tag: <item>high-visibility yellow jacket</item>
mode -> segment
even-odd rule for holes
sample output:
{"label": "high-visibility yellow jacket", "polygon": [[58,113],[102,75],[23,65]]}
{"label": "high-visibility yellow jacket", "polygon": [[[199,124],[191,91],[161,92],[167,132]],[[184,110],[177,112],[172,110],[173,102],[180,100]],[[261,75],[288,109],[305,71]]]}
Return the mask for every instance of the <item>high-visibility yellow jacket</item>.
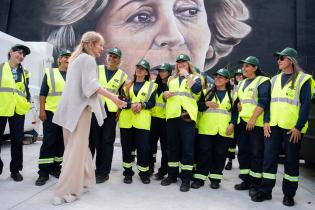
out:
{"label": "high-visibility yellow jacket", "polygon": [[[146,109],[142,109],[139,113],[135,113],[130,109],[123,109],[120,114],[119,119],[119,123],[118,123],[120,128],[129,128],[133,127],[139,129],[150,130],[151,122],[151,110]],[[131,100],[131,103],[143,103],[148,101],[155,90],[156,89],[156,85],[154,82],[150,81],[146,81],[141,88],[136,96],[133,91],[133,85],[130,87],[129,92],[129,96]]]}
{"label": "high-visibility yellow jacket", "polygon": [[0,64],[0,96],[1,100],[0,107],[0,116],[10,117],[14,115],[15,113],[20,115],[24,115],[28,112],[30,108],[30,104],[26,98],[26,79],[30,77],[30,73],[24,68],[22,78],[20,82],[15,82],[12,73],[11,68],[8,62]]}
{"label": "high-visibility yellow jacket", "polygon": [[[311,75],[303,73],[304,72],[299,72],[293,87],[295,88],[291,89],[292,80],[288,83],[282,88],[281,83],[282,73],[277,75],[272,78],[271,96],[270,111],[270,126],[278,126],[284,129],[288,129],[288,130],[292,129],[296,125],[299,115],[300,107],[300,103],[299,99],[301,88],[306,81],[311,80],[311,92],[313,91],[314,85],[314,81],[311,76]],[[300,132],[302,133],[306,133],[308,126],[308,121]]]}
{"label": "high-visibility yellow jacket", "polygon": [[[99,81],[102,87],[113,93],[117,95],[119,89],[126,80],[128,76],[125,72],[120,69],[118,69],[111,79],[108,81],[105,74],[105,67],[104,65],[100,65],[99,68]],[[116,104],[111,100],[103,96],[101,97],[103,104],[107,106],[109,112],[117,112],[118,108]]]}
{"label": "high-visibility yellow jacket", "polygon": [[47,80],[47,84],[49,88],[49,90],[48,94],[46,98],[45,105],[45,110],[50,111],[54,113],[56,110],[61,98],[61,96],[64,90],[65,82],[65,81],[60,72],[58,68],[52,68],[54,69],[48,68],[46,68],[45,71],[46,76]]}

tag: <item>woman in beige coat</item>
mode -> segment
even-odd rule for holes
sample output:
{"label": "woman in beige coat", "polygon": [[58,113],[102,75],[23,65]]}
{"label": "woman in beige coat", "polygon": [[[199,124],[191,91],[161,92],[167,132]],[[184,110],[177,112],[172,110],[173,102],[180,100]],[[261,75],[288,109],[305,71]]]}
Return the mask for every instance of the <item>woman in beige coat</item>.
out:
{"label": "woman in beige coat", "polygon": [[122,108],[126,106],[125,102],[119,100],[117,96],[102,88],[98,82],[97,67],[95,58],[99,57],[103,47],[104,41],[102,36],[98,33],[92,31],[84,33],[79,44],[71,57],[67,76],[67,80],[62,97],[53,119],[53,122],[63,127],[65,149],[60,177],[54,193],[53,205],[58,205],[64,202],[72,202],[84,192],[88,191],[89,187],[95,183],[95,175],[90,151],[88,145],[88,141],[91,118],[91,109],[94,112],[100,126],[101,126],[106,115],[104,108],[98,94],[100,94],[112,100],[118,107]]}

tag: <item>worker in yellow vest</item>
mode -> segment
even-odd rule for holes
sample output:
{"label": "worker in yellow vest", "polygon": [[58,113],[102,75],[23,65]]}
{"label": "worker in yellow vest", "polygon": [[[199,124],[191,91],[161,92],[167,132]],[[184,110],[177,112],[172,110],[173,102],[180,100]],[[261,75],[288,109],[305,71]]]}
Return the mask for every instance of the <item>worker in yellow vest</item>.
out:
{"label": "worker in yellow vest", "polygon": [[168,91],[164,91],[164,96],[167,100],[166,105],[167,133],[168,139],[167,145],[168,167],[168,176],[162,180],[161,185],[166,186],[176,182],[179,175],[179,168],[181,168],[181,175],[180,175],[182,182],[180,187],[180,191],[185,192],[189,191],[190,187],[190,182],[192,178],[192,173],[194,161],[194,150],[195,128],[195,124],[197,119],[198,109],[197,102],[196,100],[202,89],[201,81],[195,72],[195,68],[192,66],[190,57],[185,54],[181,54],[176,58],[175,75],[170,77],[168,83]]}
{"label": "worker in yellow vest", "polygon": [[240,102],[240,107],[241,111],[239,112],[240,122],[236,129],[236,136],[238,147],[238,158],[240,170],[240,174],[239,176],[242,181],[241,183],[234,186],[236,190],[249,190],[249,195],[253,194],[259,185],[262,179],[262,170],[264,147],[263,126],[264,122],[268,121],[270,97],[270,86],[271,86],[269,78],[262,76],[262,72],[260,68],[259,61],[255,56],[250,56],[241,62],[243,65],[243,72],[246,79],[241,82],[238,89],[237,96]]}
{"label": "worker in yellow vest", "polygon": [[[232,138],[234,139],[231,139],[230,144],[228,151],[228,161],[225,167],[225,170],[231,170],[232,168],[232,162],[234,158],[235,160],[236,148],[237,143],[236,138]],[[234,81],[232,95],[233,97],[231,98],[236,98],[237,96],[238,86],[240,82],[244,79],[243,72],[243,70],[241,69],[237,69],[234,74]]]}
{"label": "worker in yellow vest", "polygon": [[65,85],[67,69],[68,69],[68,60],[71,55],[71,51],[67,50],[64,50],[60,52],[58,59],[58,68],[49,68],[45,69],[45,74],[41,84],[40,95],[39,99],[40,105],[39,117],[43,124],[43,139],[42,144],[40,149],[39,160],[38,164],[39,170],[38,172],[39,176],[34,185],[40,186],[44,185],[47,181],[49,179],[49,175],[59,178],[61,168],[61,164],[63,159],[64,145],[62,127],[52,122],[52,119],[59,103]]}
{"label": "worker in yellow vest", "polygon": [[125,86],[125,94],[127,97],[127,107],[122,110],[119,117],[119,125],[120,129],[124,172],[123,171],[124,178],[123,182],[127,184],[131,184],[134,173],[132,169],[132,145],[136,145],[137,155],[137,164],[140,178],[143,184],[149,184],[150,182],[149,166],[150,156],[150,137],[151,115],[151,109],[155,106],[156,90],[156,86],[154,82],[150,80],[150,63],[143,59],[137,64],[133,81]]}
{"label": "worker in yellow vest", "polygon": [[150,134],[151,149],[150,172],[154,172],[154,164],[156,161],[157,146],[158,140],[160,140],[161,152],[162,157],[161,158],[161,165],[158,171],[155,175],[156,180],[162,180],[167,173],[167,149],[166,151],[167,143],[166,118],[165,114],[166,102],[163,97],[163,93],[167,90],[167,83],[168,79],[172,72],[172,67],[169,63],[164,63],[158,67],[158,74],[155,81],[157,85],[156,96],[156,102],[154,107],[152,110],[152,114]]}
{"label": "worker in yellow vest", "polygon": [[[237,109],[233,107],[232,90],[229,79],[230,79],[230,75],[229,70],[222,68],[215,73],[215,86],[204,94],[202,94],[198,109],[204,113],[200,117],[198,129],[199,137],[197,165],[197,169],[194,175],[194,181],[191,186],[192,188],[197,189],[204,185],[205,180],[209,177],[211,183],[210,186],[213,189],[217,189],[220,187],[220,183],[223,178],[223,171],[230,141],[233,139],[234,125],[237,125]],[[232,113],[233,108],[235,109]]]}
{"label": "worker in yellow vest", "polygon": [[263,179],[258,191],[251,198],[254,202],[259,202],[272,199],[272,190],[275,185],[277,170],[278,158],[282,145],[284,146],[285,157],[284,168],[284,174],[282,186],[282,190],[284,195],[282,203],[286,206],[294,206],[294,197],[298,187],[299,175],[299,151],[302,139],[308,128],[308,122],[307,122],[311,104],[311,99],[315,83],[311,75],[304,73],[299,66],[297,61],[298,55],[296,50],[288,47],[281,51],[274,54],[277,58],[278,65],[281,72],[272,78],[270,113],[270,121],[265,123],[264,129],[265,141],[265,146],[263,170]]}
{"label": "worker in yellow vest", "polygon": [[[118,107],[109,99],[103,96],[101,98],[104,105],[107,116],[104,120],[103,126],[99,126],[96,118],[94,114],[92,116],[90,133],[89,142],[89,146],[93,157],[96,150],[96,169],[95,173],[96,177],[96,183],[102,183],[109,179],[109,174],[110,174],[113,155],[115,138],[116,138],[116,133],[117,117]],[[121,62],[122,54],[121,50],[115,47],[108,50],[106,59],[107,63],[106,65],[99,65],[99,81],[101,86],[105,88],[111,92],[118,95],[121,88],[125,82],[128,76],[123,70],[119,69],[119,66]]]}
{"label": "worker in yellow vest", "polygon": [[[8,54],[8,61],[0,64],[0,96],[1,100],[0,107],[0,141],[2,140],[7,121],[9,122],[11,146],[11,160],[10,167],[11,177],[13,180],[18,182],[23,180],[23,177],[20,173],[23,167],[23,146],[24,128],[25,114],[30,110],[30,94],[28,85],[29,81],[30,73],[21,65],[26,55],[30,54],[30,49],[26,46],[18,44],[11,48]],[[3,167],[3,163],[0,157],[0,174],[2,173]]]}

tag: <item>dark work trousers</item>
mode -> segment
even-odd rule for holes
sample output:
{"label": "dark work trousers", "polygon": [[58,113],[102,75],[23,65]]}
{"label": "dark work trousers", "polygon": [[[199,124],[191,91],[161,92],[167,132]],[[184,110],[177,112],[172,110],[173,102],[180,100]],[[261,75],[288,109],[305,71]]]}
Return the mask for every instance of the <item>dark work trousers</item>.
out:
{"label": "dark work trousers", "polygon": [[228,150],[229,144],[232,138],[225,137],[218,135],[200,135],[199,140],[197,169],[195,178],[198,178],[204,181],[208,176],[210,171],[210,181],[215,181],[220,182],[223,177],[223,173],[222,172],[224,168]]}
{"label": "dark work trousers", "polygon": [[106,176],[110,174],[113,156],[115,137],[116,139],[116,112],[107,112],[107,117],[104,121],[103,125],[100,127],[97,122],[94,112],[92,115],[90,133],[89,141],[89,145],[93,158],[96,150],[96,175]]}
{"label": "dark work trousers", "polygon": [[[23,166],[23,145],[24,131],[24,127],[25,115],[19,115],[15,113],[15,115],[11,117],[6,117],[0,116],[0,142],[3,138],[3,134],[6,126],[7,120],[9,123],[10,132],[11,150],[11,155],[10,170],[12,173],[16,173],[22,170]],[[1,158],[0,160],[0,166],[3,164]]]}
{"label": "dark work trousers", "polygon": [[179,166],[181,166],[181,179],[183,183],[189,183],[192,177],[192,173],[194,161],[194,150],[195,128],[195,122],[186,122],[182,120],[179,116],[178,118],[167,119],[167,134],[168,138],[167,145],[168,167],[168,175],[171,177],[178,177],[179,173]]}
{"label": "dark work trousers", "polygon": [[150,150],[150,134],[149,130],[139,129],[133,127],[128,129],[124,128],[120,128],[121,140],[122,149],[123,165],[124,170],[123,175],[126,176],[133,176],[134,174],[133,170],[132,169],[132,163],[133,161],[131,152],[133,148],[133,145],[136,145],[137,155],[137,163],[139,172],[139,176],[149,176],[149,172]]}
{"label": "dark work trousers", "polygon": [[290,130],[283,129],[277,126],[271,126],[271,134],[270,138],[266,138],[265,143],[264,159],[263,168],[263,179],[260,188],[260,190],[264,192],[271,193],[276,181],[277,168],[278,164],[278,157],[281,150],[282,144],[284,144],[284,152],[285,156],[284,167],[284,176],[282,186],[283,194],[289,196],[295,196],[298,187],[299,167],[299,152],[301,144],[301,140],[297,143],[294,144],[289,141],[291,134],[286,133]]}
{"label": "dark work trousers", "polygon": [[236,149],[237,143],[236,138],[232,138],[231,140],[230,138],[228,153],[227,157],[230,159],[235,159]]}
{"label": "dark work trousers", "polygon": [[162,155],[161,160],[161,166],[158,170],[159,174],[166,175],[167,173],[167,149],[166,151],[167,143],[167,138],[166,123],[166,119],[159,118],[155,117],[152,117],[151,120],[150,140],[151,146],[151,150],[150,157],[151,157],[149,166],[151,171],[154,171],[154,164],[156,161],[156,157],[158,140],[160,140],[161,152]]}
{"label": "dark work trousers", "polygon": [[198,134],[198,130],[199,129],[195,128],[195,138],[194,142],[195,140],[194,145],[195,143],[194,148],[194,163],[193,174],[195,174],[198,161],[199,155],[199,146],[200,138],[200,134]]}
{"label": "dark work trousers", "polygon": [[246,128],[247,123],[245,121],[241,120],[240,124],[237,125],[237,130],[236,135],[238,146],[238,158],[240,170],[240,174],[239,177],[245,182],[246,182],[254,187],[260,185],[262,178],[262,172],[264,152],[264,135],[262,127],[255,126],[252,131],[247,131]]}
{"label": "dark work trousers", "polygon": [[60,171],[63,155],[64,149],[64,145],[62,127],[52,122],[52,119],[54,115],[53,112],[47,111],[46,112],[47,119],[43,122],[43,139],[42,144],[40,149],[39,160],[39,169],[38,174],[41,176],[48,176],[50,172],[56,171]]}

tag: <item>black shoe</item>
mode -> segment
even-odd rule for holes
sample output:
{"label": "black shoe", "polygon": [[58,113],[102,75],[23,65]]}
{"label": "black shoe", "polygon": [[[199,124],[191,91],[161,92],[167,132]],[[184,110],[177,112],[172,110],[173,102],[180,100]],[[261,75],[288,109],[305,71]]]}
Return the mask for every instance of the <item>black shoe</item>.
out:
{"label": "black shoe", "polygon": [[49,176],[47,175],[48,176],[40,175],[36,181],[35,184],[36,186],[40,186],[45,185],[48,180],[49,180]]}
{"label": "black shoe", "polygon": [[132,182],[132,176],[125,176],[124,180],[122,181],[126,184],[131,184]]}
{"label": "black shoe", "polygon": [[19,182],[23,180],[23,176],[18,172],[15,173],[11,172],[11,177],[14,181]]}
{"label": "black shoe", "polygon": [[144,176],[140,177],[140,178],[143,184],[150,184],[150,178],[146,176]]}
{"label": "black shoe", "polygon": [[154,176],[156,180],[162,180],[164,178],[164,174],[158,172],[158,174],[157,172]]}
{"label": "black shoe", "polygon": [[266,200],[271,200],[272,198],[272,197],[271,193],[266,193],[261,191],[257,191],[257,193],[251,197],[251,200],[255,202],[262,202]]}
{"label": "black shoe", "polygon": [[214,189],[218,189],[220,187],[220,183],[217,181],[212,181],[210,185],[211,188]]}
{"label": "black shoe", "polygon": [[288,206],[294,206],[295,202],[294,203],[294,198],[290,196],[286,196],[286,194],[283,199],[283,203],[282,201],[283,205]]}
{"label": "black shoe", "polygon": [[50,174],[52,176],[58,179],[59,179],[61,171],[59,170],[54,170],[56,171],[51,171]]}
{"label": "black shoe", "polygon": [[258,193],[257,187],[250,187],[249,192],[249,196],[252,197]]}
{"label": "black shoe", "polygon": [[173,183],[176,183],[177,182],[177,178],[171,177],[169,176],[167,177],[161,181],[161,185],[163,186],[167,186]]}
{"label": "black shoe", "polygon": [[191,188],[195,189],[199,189],[200,187],[204,186],[204,181],[200,180],[194,180],[192,184],[191,183]]}
{"label": "black shoe", "polygon": [[103,183],[109,179],[109,176],[107,175],[96,175],[96,183],[98,184]]}
{"label": "black shoe", "polygon": [[243,181],[242,183],[238,184],[237,184],[234,186],[235,190],[241,191],[248,190],[249,190],[250,186],[248,183]]}
{"label": "black shoe", "polygon": [[188,183],[182,183],[180,187],[180,191],[183,192],[188,192],[190,189],[190,184]]}
{"label": "black shoe", "polygon": [[225,170],[231,170],[232,168],[232,161],[228,161],[228,162],[225,167]]}

